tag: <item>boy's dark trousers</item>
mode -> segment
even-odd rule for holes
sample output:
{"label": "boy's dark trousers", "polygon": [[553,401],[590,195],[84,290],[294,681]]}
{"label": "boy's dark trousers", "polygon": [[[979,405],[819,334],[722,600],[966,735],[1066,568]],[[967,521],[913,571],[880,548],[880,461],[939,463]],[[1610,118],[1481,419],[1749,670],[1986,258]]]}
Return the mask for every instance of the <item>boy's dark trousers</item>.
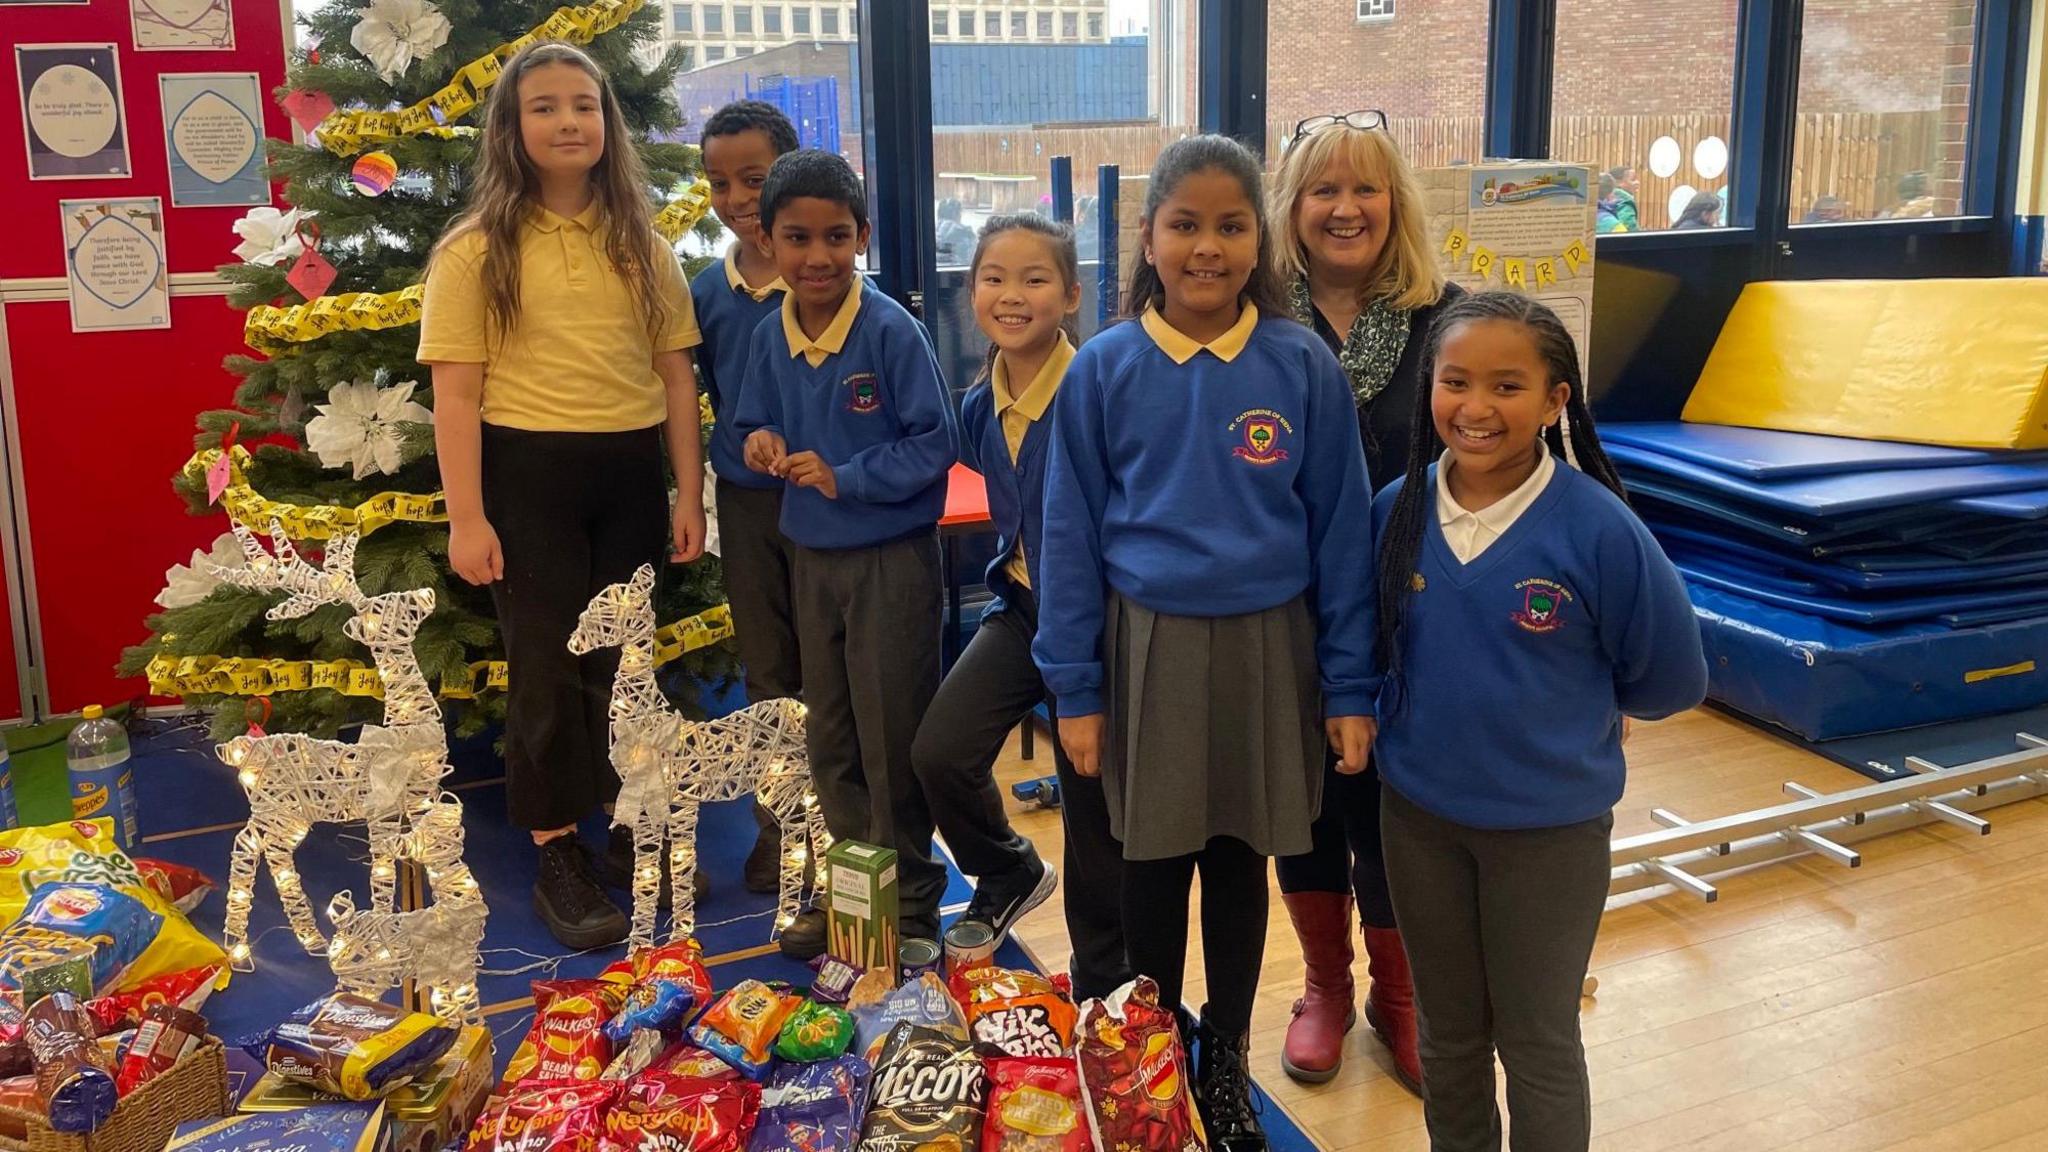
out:
{"label": "boy's dark trousers", "polygon": [[928,529],[914,536],[867,548],[823,551],[796,545],[793,589],[812,778],[827,825],[834,838],[866,842],[897,851],[901,937],[936,938],[946,872],[932,857],[933,819],[911,763],[915,733],[940,681],[941,582],[937,534]]}
{"label": "boy's dark trousers", "polygon": [[748,702],[801,696],[800,663],[791,592],[794,547],[778,527],[784,486],[779,482],[768,488],[749,488],[720,478],[715,483],[721,558],[734,628],[734,637],[744,668]]}
{"label": "boy's dark trousers", "polygon": [[[971,642],[947,675],[918,732],[912,760],[950,848],[963,871],[980,878],[1020,864],[1030,857],[1031,845],[1010,827],[992,769],[1010,731],[1044,701],[1057,731],[1057,715],[1030,651],[1038,623],[1035,599],[1028,589],[1005,589],[1003,606],[985,616]],[[1103,997],[1130,979],[1120,908],[1123,863],[1120,843],[1111,835],[1101,779],[1078,776],[1055,736],[1050,742],[1062,797],[1061,815],[1064,831],[1063,900],[1073,953],[1070,967],[1077,997]]]}
{"label": "boy's dark trousers", "polygon": [[1612,814],[1561,827],[1520,830],[1473,829],[1432,815],[1383,785],[1383,844],[1395,913],[1401,925],[1416,987],[1427,1124],[1433,1152],[1499,1152],[1502,1128],[1495,1100],[1494,1053],[1497,1046],[1505,1073],[1513,1152],[1586,1152],[1590,1137],[1590,1092],[1579,1024],[1581,990],[1610,884]]}
{"label": "boy's dark trousers", "polygon": [[660,427],[617,433],[526,431],[483,424],[481,476],[484,513],[499,537],[505,574],[491,589],[509,666],[506,737],[507,803],[512,824],[532,831],[571,826],[616,796],[619,782],[609,760],[609,703],[620,652],[608,647],[578,658],[567,650],[567,641],[589,600],[607,585],[629,580],[640,565],[660,562],[668,534],[668,506]]}

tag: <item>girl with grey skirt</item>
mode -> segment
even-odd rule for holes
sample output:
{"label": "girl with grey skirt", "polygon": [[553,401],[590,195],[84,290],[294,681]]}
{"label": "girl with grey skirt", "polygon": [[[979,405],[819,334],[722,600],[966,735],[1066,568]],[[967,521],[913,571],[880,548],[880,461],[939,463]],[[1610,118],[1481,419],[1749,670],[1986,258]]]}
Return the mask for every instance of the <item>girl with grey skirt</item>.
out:
{"label": "girl with grey skirt", "polygon": [[1251,1105],[1246,1048],[1267,923],[1267,857],[1306,851],[1321,795],[1326,736],[1348,773],[1362,771],[1373,734],[1373,586],[1369,490],[1350,387],[1334,354],[1289,314],[1269,257],[1258,160],[1228,138],[1201,135],[1168,146],[1153,169],[1142,223],[1143,255],[1124,302],[1132,321],[1103,332],[1078,352],[1056,402],[1046,482],[1040,627],[1032,651],[1058,704],[1060,741],[1081,775],[1101,774],[1111,823],[1126,859],[1121,899],[1131,969],[1158,982],[1164,1003],[1180,1005],[1193,875],[1203,877],[1201,929],[1209,996],[1201,1024],[1196,1098],[1215,1148],[1235,1152],[1267,1147]]}

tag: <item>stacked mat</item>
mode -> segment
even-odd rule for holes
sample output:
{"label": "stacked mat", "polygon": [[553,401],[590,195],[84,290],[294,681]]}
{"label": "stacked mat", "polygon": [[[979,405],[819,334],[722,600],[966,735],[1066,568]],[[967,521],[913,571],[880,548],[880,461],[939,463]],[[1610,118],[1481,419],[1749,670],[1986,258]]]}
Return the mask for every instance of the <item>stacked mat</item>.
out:
{"label": "stacked mat", "polygon": [[1603,424],[1600,435],[1629,489],[1632,502],[1686,578],[1702,628],[1715,700],[1815,741],[1972,717],[2048,703],[2048,452],[1966,449],[1692,423]]}

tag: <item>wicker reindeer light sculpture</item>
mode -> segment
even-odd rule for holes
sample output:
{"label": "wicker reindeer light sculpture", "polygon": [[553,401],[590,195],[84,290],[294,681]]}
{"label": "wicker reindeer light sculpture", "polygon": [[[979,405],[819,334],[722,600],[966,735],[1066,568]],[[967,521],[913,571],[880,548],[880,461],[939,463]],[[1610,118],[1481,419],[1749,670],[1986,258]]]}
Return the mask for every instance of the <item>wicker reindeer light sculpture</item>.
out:
{"label": "wicker reindeer light sculpture", "polygon": [[762,701],[711,722],[691,723],[673,710],[656,683],[652,568],[643,564],[630,581],[602,589],[583,612],[568,645],[578,655],[612,645],[621,649],[610,708],[612,762],[622,781],[613,824],[632,829],[635,844],[634,899],[631,938],[634,947],[652,944],[661,878],[659,851],[664,836],[668,841],[668,872],[674,912],[669,939],[684,938],[694,932],[695,849],[699,804],[754,796],[776,818],[782,831],[779,898],[775,934],[794,919],[800,907],[807,859],[821,855],[830,841],[810,787],[802,703],[787,699]]}

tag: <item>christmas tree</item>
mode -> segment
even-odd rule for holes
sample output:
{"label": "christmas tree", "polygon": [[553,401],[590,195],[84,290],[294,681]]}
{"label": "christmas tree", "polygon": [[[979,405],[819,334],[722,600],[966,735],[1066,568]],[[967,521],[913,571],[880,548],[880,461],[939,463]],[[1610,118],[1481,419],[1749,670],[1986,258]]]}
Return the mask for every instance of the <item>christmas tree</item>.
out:
{"label": "christmas tree", "polygon": [[[503,715],[503,692],[490,690],[488,661],[503,660],[489,594],[454,577],[447,567],[447,526],[432,518],[440,483],[433,448],[431,373],[417,362],[416,309],[363,296],[363,307],[382,305],[388,323],[277,335],[292,327],[279,308],[347,294],[395,294],[421,282],[432,247],[464,204],[485,92],[508,45],[531,33],[578,42],[607,70],[652,178],[656,208],[684,193],[698,169],[696,148],[669,140],[681,127],[671,88],[682,51],[658,55],[660,13],[636,0],[608,0],[567,8],[518,0],[340,0],[300,20],[307,30],[278,97],[302,122],[320,125],[306,145],[270,140],[267,154],[289,210],[257,209],[237,225],[243,262],[222,267],[232,307],[254,311],[253,354],[229,356],[225,367],[240,380],[229,406],[199,414],[194,460],[172,483],[192,515],[221,517],[225,507],[266,522],[279,504],[302,510],[286,524],[317,553],[334,509],[379,509],[363,521],[355,575],[365,594],[431,587],[438,608],[417,634],[416,657],[429,682],[468,702],[452,710],[460,732],[474,733]],[[357,674],[355,693],[331,686],[336,661],[366,662],[367,653],[341,633],[350,609],[333,604],[291,621],[264,619],[275,595],[218,583],[198,556],[190,568],[173,569],[148,641],[123,653],[122,675],[149,674],[158,692],[172,681],[189,706],[209,712],[217,739],[242,732],[256,696],[267,728],[323,735],[379,716],[380,704]],[[724,603],[718,561],[668,569],[658,619],[674,622]],[[729,644],[694,645],[664,671],[679,708],[695,714],[698,685],[725,680],[737,670]],[[333,267],[331,285],[292,275],[310,249]],[[235,486],[218,502],[210,491],[208,469],[231,471]],[[476,98],[474,109],[447,99],[451,82]],[[238,562],[231,540],[212,560]],[[289,676],[275,662],[304,662]]]}

